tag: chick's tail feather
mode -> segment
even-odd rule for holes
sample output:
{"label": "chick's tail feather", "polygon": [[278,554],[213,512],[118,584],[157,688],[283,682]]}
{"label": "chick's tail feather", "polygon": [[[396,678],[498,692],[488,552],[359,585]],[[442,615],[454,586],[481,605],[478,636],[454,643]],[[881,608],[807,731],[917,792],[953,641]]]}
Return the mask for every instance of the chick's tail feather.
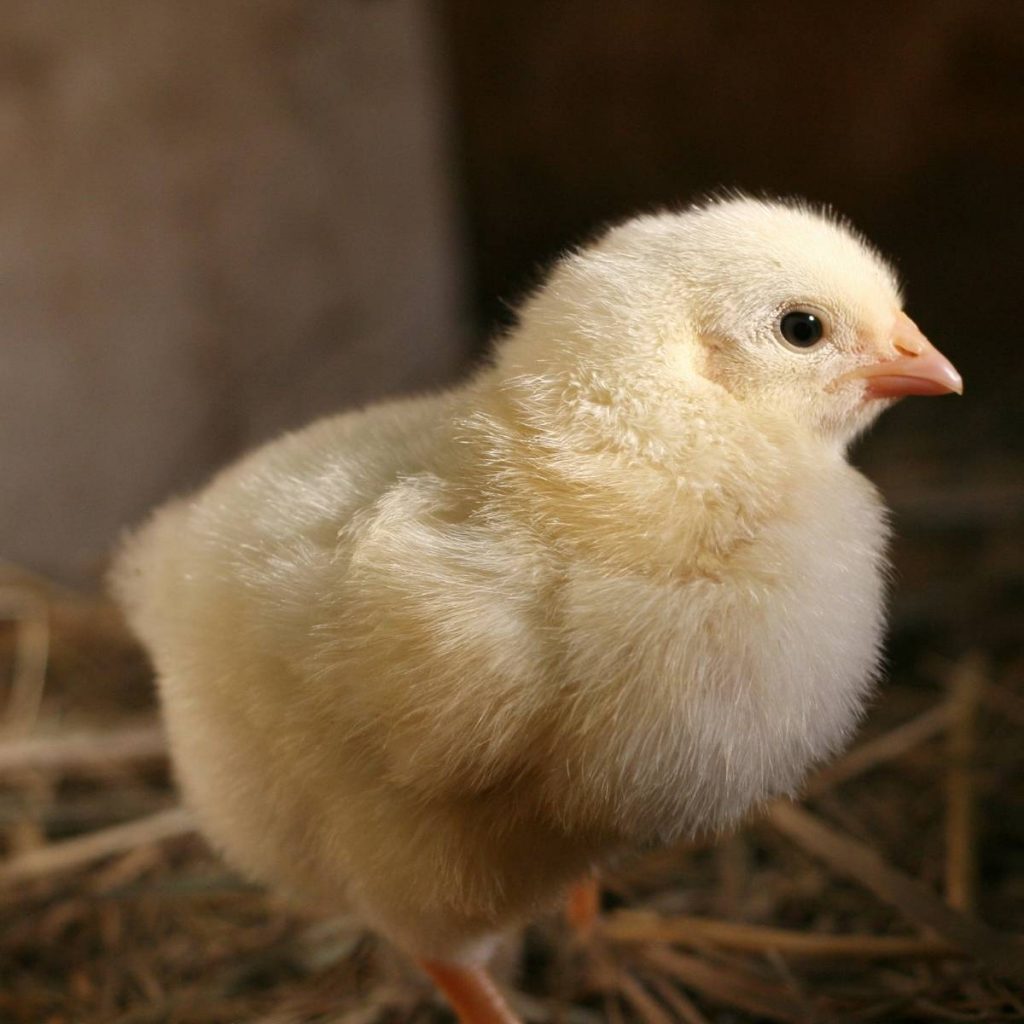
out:
{"label": "chick's tail feather", "polygon": [[159,632],[158,628],[151,629],[149,625],[154,616],[158,621],[169,606],[173,606],[174,595],[167,592],[169,582],[175,577],[169,564],[178,548],[167,535],[179,532],[181,520],[185,513],[184,502],[180,501],[166,505],[123,540],[108,573],[108,588],[136,636],[149,647]]}

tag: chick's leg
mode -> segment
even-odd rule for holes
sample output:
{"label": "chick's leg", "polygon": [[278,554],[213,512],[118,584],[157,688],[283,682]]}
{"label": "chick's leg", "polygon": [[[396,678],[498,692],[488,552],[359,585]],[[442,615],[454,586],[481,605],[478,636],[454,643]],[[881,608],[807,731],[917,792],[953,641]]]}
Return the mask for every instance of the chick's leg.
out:
{"label": "chick's leg", "polygon": [[461,1024],[521,1024],[520,1020],[511,1010],[487,973],[481,968],[468,968],[438,961],[420,960],[420,965],[452,1005]]}
{"label": "chick's leg", "polygon": [[585,938],[591,934],[596,923],[600,908],[600,890],[596,875],[591,874],[571,887],[569,891],[566,906],[566,917],[570,925],[580,937]]}

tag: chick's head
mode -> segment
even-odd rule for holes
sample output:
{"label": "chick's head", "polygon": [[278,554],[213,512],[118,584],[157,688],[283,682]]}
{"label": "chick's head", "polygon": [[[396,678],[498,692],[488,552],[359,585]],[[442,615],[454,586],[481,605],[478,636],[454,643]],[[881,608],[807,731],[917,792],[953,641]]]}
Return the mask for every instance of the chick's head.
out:
{"label": "chick's head", "polygon": [[869,244],[838,218],[799,204],[738,198],[716,201],[681,212],[640,216],[611,229],[600,240],[561,261],[546,284],[523,309],[520,329],[498,362],[511,374],[560,382],[561,398],[583,396],[587,402],[613,406],[630,397],[648,412],[656,407],[666,423],[697,392],[735,408],[779,417],[844,447],[898,397],[907,394],[936,394],[962,390],[959,375],[902,310],[901,291],[892,268]]}

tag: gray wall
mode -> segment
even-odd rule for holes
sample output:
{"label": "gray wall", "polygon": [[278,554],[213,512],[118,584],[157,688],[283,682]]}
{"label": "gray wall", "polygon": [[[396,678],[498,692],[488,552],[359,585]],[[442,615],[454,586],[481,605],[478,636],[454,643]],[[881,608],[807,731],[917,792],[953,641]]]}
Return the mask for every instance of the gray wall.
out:
{"label": "gray wall", "polygon": [[461,365],[465,350],[460,327],[458,258],[435,37],[423,6],[410,0],[184,0],[3,0],[0,4],[0,557],[65,580],[94,580],[118,531],[167,495],[195,483],[242,448],[327,411],[446,379]]}

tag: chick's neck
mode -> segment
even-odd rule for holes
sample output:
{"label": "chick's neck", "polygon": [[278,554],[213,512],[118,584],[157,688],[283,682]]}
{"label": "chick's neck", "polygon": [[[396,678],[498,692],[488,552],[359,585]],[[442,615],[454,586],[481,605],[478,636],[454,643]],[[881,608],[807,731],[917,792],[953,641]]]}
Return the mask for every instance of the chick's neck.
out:
{"label": "chick's neck", "polygon": [[535,376],[506,377],[491,369],[470,385],[456,409],[455,426],[477,498],[493,521],[511,521],[541,536],[548,546],[603,564],[609,569],[669,579],[697,575],[715,577],[727,571],[732,557],[758,536],[762,526],[786,508],[801,472],[851,471],[836,446],[812,436],[778,412],[740,404],[720,388],[703,381],[674,395],[670,404],[594,386],[579,374],[560,378]]}

